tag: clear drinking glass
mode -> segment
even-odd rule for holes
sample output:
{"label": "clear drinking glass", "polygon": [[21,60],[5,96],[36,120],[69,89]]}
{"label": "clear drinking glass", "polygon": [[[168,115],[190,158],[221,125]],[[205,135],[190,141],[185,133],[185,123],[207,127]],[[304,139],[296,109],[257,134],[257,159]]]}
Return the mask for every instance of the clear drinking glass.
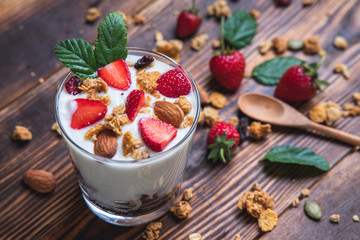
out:
{"label": "clear drinking glass", "polygon": [[200,111],[200,101],[198,91],[194,81],[186,70],[181,65],[164,55],[156,52],[135,48],[128,48],[128,54],[141,57],[146,54],[153,56],[154,58],[182,71],[188,78],[191,82],[192,90],[195,95],[196,103],[192,105],[196,112],[193,124],[183,139],[178,143],[167,151],[156,154],[149,158],[138,160],[131,160],[127,159],[119,160],[108,159],[91,153],[85,150],[72,140],[65,132],[59,117],[59,98],[60,94],[64,89],[64,83],[73,75],[69,73],[62,83],[56,95],[55,102],[55,112],[56,119],[64,139],[70,152],[72,163],[78,176],[78,180],[82,193],[84,199],[89,208],[100,218],[112,224],[124,226],[132,226],[149,222],[161,216],[165,213],[178,197],[183,178],[183,174],[191,147]]}

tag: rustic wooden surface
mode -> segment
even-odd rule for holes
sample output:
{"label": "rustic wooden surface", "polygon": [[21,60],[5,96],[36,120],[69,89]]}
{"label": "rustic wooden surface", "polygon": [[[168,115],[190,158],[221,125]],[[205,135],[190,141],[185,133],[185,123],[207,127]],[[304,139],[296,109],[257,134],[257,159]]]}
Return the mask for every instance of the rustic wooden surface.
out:
{"label": "rustic wooden surface", "polygon": [[[50,130],[54,121],[53,104],[56,87],[68,71],[59,64],[53,52],[56,43],[66,38],[81,37],[93,43],[96,36],[96,23],[92,25],[82,23],[85,12],[89,6],[97,6],[105,13],[118,10],[131,14],[142,12],[149,20],[144,26],[129,27],[129,45],[150,49],[154,48],[154,30],[164,32],[166,40],[174,38],[175,17],[173,11],[188,7],[191,1],[150,0],[134,1],[97,0],[72,1],[68,0],[50,1],[2,0],[0,4],[0,44],[2,51],[0,58],[0,71],[2,78],[0,82],[0,239],[140,239],[144,226],[126,228],[110,225],[97,218],[86,206],[82,198],[63,140]],[[205,239],[234,239],[235,234],[240,233],[244,239],[357,239],[360,234],[360,225],[351,220],[353,214],[360,215],[359,199],[360,169],[357,165],[360,156],[351,146],[306,131],[274,127],[273,133],[265,140],[258,142],[244,141],[235,153],[236,157],[227,165],[211,164],[206,161],[206,144],[207,128],[199,127],[194,139],[194,146],[186,169],[184,187],[194,187],[194,197],[191,203],[193,210],[189,219],[179,221],[169,214],[162,217],[163,227],[160,239],[186,239],[189,234],[199,231]],[[273,57],[272,53],[260,57],[256,49],[261,40],[282,36],[286,38],[304,38],[319,34],[322,45],[329,55],[320,71],[321,78],[329,81],[331,85],[311,100],[295,106],[305,115],[315,103],[331,100],[343,104],[351,101],[351,93],[360,90],[360,3],[356,0],[341,1],[335,0],[319,0],[312,6],[303,8],[301,0],[295,1],[287,8],[276,8],[271,0],[252,1],[228,1],[231,8],[249,10],[256,7],[261,12],[258,31],[251,45],[240,51],[246,56],[247,73],[257,64]],[[245,92],[259,92],[272,95],[275,88],[257,85],[253,79],[245,79],[240,90],[233,92],[225,91],[213,80],[208,68],[208,62],[212,54],[211,40],[219,38],[219,21],[206,17],[198,33],[208,33],[211,39],[199,53],[190,49],[190,39],[186,40],[181,55],[181,62],[199,84],[205,87],[208,91],[217,90],[226,94],[229,103],[220,112],[223,119],[227,120],[232,116],[240,115],[236,105],[238,96]],[[279,215],[279,225],[270,233],[264,234],[259,231],[256,220],[236,209],[237,198],[256,181],[276,199],[275,210]],[[312,168],[257,162],[270,148],[280,144],[289,144],[300,147],[309,147],[328,160],[332,168],[327,174]],[[54,174],[58,182],[56,190],[50,194],[37,194],[22,183],[21,177],[25,171],[32,168],[48,170]],[[303,200],[298,208],[293,209],[288,206],[303,188],[310,188],[312,192],[310,198],[318,201],[323,209],[324,218],[319,222],[310,221],[303,213]],[[34,135],[29,143],[19,143],[11,140],[12,128],[18,124],[28,126]],[[355,134],[359,134],[360,120],[356,118],[340,118],[333,127]],[[347,63],[352,77],[347,81],[332,72],[333,66],[339,63]],[[347,51],[339,51],[331,44],[336,35],[343,35],[350,42]],[[214,0],[200,0],[198,4],[201,13],[206,16],[205,7],[211,4]],[[287,52],[305,60],[319,60],[318,56],[309,57],[300,52],[296,53]],[[341,214],[340,224],[329,223],[330,214]],[[44,83],[38,84],[39,77],[46,78]],[[148,30],[153,23],[156,27]]]}

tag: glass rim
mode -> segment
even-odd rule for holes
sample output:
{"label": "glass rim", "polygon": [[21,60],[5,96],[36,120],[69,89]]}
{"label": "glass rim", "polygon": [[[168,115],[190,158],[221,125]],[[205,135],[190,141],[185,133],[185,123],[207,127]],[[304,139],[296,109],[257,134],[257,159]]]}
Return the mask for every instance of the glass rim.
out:
{"label": "glass rim", "polygon": [[189,130],[183,138],[176,144],[166,151],[157,153],[153,156],[143,159],[112,159],[103,157],[90,152],[86,150],[73,141],[68,135],[64,129],[61,122],[59,120],[59,108],[58,104],[61,92],[62,92],[65,82],[72,73],[71,70],[62,81],[56,93],[55,98],[55,102],[54,106],[55,110],[55,119],[58,125],[63,137],[72,144],[83,153],[90,155],[96,159],[103,162],[107,162],[120,164],[129,163],[141,163],[150,162],[164,155],[165,154],[173,151],[185,142],[192,134],[195,130],[197,125],[200,114],[201,103],[200,102],[200,98],[197,86],[194,80],[186,69],[180,64],[171,58],[161,53],[153,51],[135,47],[127,47],[127,50],[134,52],[138,52],[149,53],[156,56],[160,58],[164,58],[172,64],[181,69],[187,76],[189,78],[193,88],[195,90],[196,106],[196,114],[192,125]]}

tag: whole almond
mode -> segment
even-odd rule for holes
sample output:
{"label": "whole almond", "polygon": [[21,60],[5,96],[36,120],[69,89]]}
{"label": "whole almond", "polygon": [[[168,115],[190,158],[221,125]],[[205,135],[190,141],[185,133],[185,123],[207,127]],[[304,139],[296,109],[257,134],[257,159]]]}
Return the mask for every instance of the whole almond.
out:
{"label": "whole almond", "polygon": [[116,134],[112,131],[107,129],[101,132],[98,136],[94,144],[94,153],[97,155],[108,158],[111,158],[116,154],[118,145],[117,138]]}
{"label": "whole almond", "polygon": [[198,90],[199,92],[200,100],[201,104],[205,104],[209,103],[210,100],[209,97],[208,93],[206,92],[204,88],[203,88],[199,85],[197,85]]}
{"label": "whole almond", "polygon": [[47,193],[53,191],[56,185],[56,181],[55,178],[52,173],[42,170],[28,170],[28,171],[24,173],[23,178],[24,182],[32,188],[38,192],[43,193]]}
{"label": "whole almond", "polygon": [[156,115],[160,120],[168,123],[174,126],[175,127],[179,127],[182,122],[184,119],[184,114],[182,110],[179,106],[174,104],[170,102],[162,101],[157,101],[156,103],[155,101],[154,111]]}

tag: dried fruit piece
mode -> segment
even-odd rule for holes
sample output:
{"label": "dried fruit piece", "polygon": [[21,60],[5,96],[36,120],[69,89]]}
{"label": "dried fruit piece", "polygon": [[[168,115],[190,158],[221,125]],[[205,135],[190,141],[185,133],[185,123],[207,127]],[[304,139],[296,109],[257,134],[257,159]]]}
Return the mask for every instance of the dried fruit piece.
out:
{"label": "dried fruit piece", "polygon": [[180,201],[174,206],[170,208],[170,210],[174,215],[180,219],[187,218],[189,215],[192,209],[190,205],[187,201]]}
{"label": "dried fruit piece", "polygon": [[226,104],[226,97],[222,94],[218,92],[212,92],[210,95],[210,102],[214,107],[222,109],[220,108],[223,108]]}
{"label": "dried fruit piece", "polygon": [[340,215],[336,214],[334,214],[330,216],[330,221],[334,223],[339,223],[340,221]]}
{"label": "dried fruit piece", "polygon": [[348,46],[348,44],[345,38],[341,36],[336,36],[334,39],[334,45],[339,49],[346,49]]}
{"label": "dried fruit piece", "polygon": [[262,124],[259,122],[252,122],[250,126],[247,127],[247,129],[249,133],[251,138],[258,140],[260,140],[264,138],[270,133],[271,133],[271,125],[269,124]]}
{"label": "dried fruit piece", "polygon": [[145,55],[141,58],[137,60],[137,61],[134,65],[135,69],[139,70],[140,69],[148,67],[154,60],[153,56],[147,54]]}
{"label": "dried fruit piece", "polygon": [[99,156],[101,156],[107,158],[111,158],[116,154],[118,145],[117,138],[116,134],[112,131],[107,129],[105,130],[104,130],[98,135],[96,140],[94,144],[94,153]]}
{"label": "dried fruit piece", "polygon": [[80,80],[77,76],[73,76],[65,83],[65,87],[66,91],[70,94],[75,95],[79,94],[80,92],[79,86],[81,85],[81,81]]}
{"label": "dried fruit piece", "polygon": [[315,220],[320,220],[322,216],[322,213],[320,208],[318,204],[314,201],[307,200],[304,205],[305,213],[311,218]]}
{"label": "dried fruit piece", "polygon": [[160,232],[162,228],[162,223],[160,222],[152,222],[147,225],[145,230],[143,234],[143,238],[147,240],[155,240],[159,238],[160,236]]}
{"label": "dried fruit piece", "polygon": [[42,170],[29,170],[24,173],[23,178],[24,182],[37,192],[43,193],[47,193],[53,191],[56,185],[56,182],[55,178],[52,173]]}
{"label": "dried fruit piece", "polygon": [[182,122],[184,119],[184,113],[179,106],[170,102],[162,101],[156,101],[154,107],[154,111],[156,115],[160,120],[170,124],[174,126],[175,127],[179,127]]}
{"label": "dried fruit piece", "polygon": [[23,141],[30,141],[32,138],[32,134],[29,130],[29,129],[23,126],[17,125],[14,130],[12,135],[12,139],[14,140]]}
{"label": "dried fruit piece", "polygon": [[275,52],[278,54],[284,53],[287,49],[288,48],[287,41],[281,38],[274,38],[272,41],[272,46]]}
{"label": "dried fruit piece", "polygon": [[272,210],[271,209],[267,209],[261,213],[258,220],[258,224],[260,228],[263,232],[271,231],[277,224],[278,220],[277,214]]}

